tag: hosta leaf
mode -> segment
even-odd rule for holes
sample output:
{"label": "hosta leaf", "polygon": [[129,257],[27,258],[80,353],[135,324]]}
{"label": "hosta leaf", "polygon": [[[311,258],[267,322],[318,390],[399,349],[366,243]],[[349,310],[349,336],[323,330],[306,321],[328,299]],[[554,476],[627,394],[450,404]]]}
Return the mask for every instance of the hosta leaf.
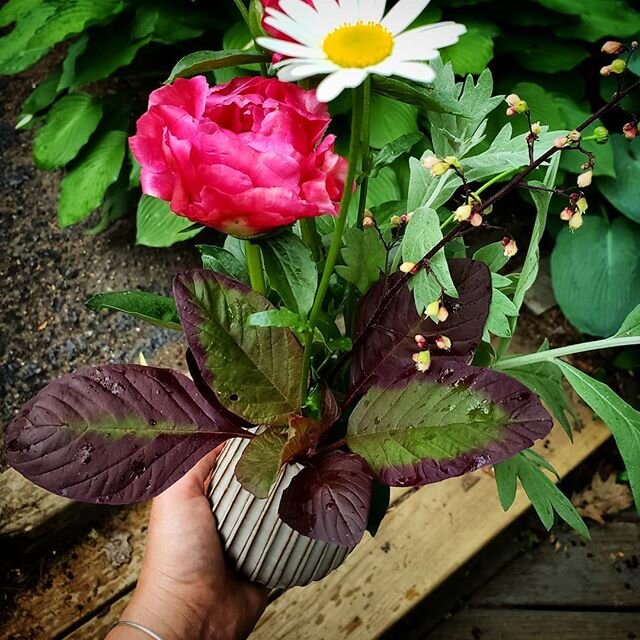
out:
{"label": "hosta leaf", "polygon": [[60,79],[61,73],[60,69],[55,69],[43,80],[38,85],[25,101],[22,105],[21,112],[17,119],[16,129],[24,127],[32,121],[35,114],[50,106],[56,98],[59,92],[57,88]]}
{"label": "hosta leaf", "polygon": [[378,235],[374,229],[366,229],[350,228],[345,231],[343,241],[345,245],[342,251],[342,257],[344,264],[336,267],[336,271],[340,277],[356,286],[361,293],[366,293],[372,285],[380,279],[380,275],[384,271],[386,260],[386,250]]}
{"label": "hosta leaf", "polygon": [[252,314],[274,308],[267,300],[244,285],[221,274],[204,270],[197,270],[178,275],[174,282],[174,294],[187,340],[205,380],[225,407],[254,424],[285,425],[289,415],[300,411],[300,383],[302,375],[302,349],[292,332],[283,328],[249,326],[247,321]]}
{"label": "hosta leaf", "polygon": [[311,461],[292,481],[284,493],[280,504],[279,513],[283,521],[297,531],[309,537],[333,544],[350,547],[355,546],[361,539],[366,529],[371,501],[372,484],[373,480],[370,470],[364,460],[355,454],[339,451],[333,451],[314,457]]}
{"label": "hosta leaf", "polygon": [[34,140],[33,151],[35,160],[38,166],[43,169],[55,169],[63,166],[75,158],[97,127],[102,116],[102,105],[90,95],[78,93],[66,96],[57,102],[48,113],[46,123],[37,132]]}
{"label": "hosta leaf", "polygon": [[630,142],[621,135],[613,135],[610,142],[614,150],[615,178],[603,178],[598,183],[601,192],[616,209],[635,222],[640,223],[640,137]]}
{"label": "hosta leaf", "polygon": [[629,314],[613,338],[622,338],[640,336],[640,304]]}
{"label": "hosta leaf", "polygon": [[132,365],[111,365],[90,369],[85,369],[51,382],[22,410],[7,429],[7,461],[17,470],[33,482],[59,495],[88,502],[122,504],[146,500],[160,493],[178,479],[204,455],[229,438],[245,434],[223,410],[206,402],[190,380],[175,371]]}
{"label": "hosta leaf", "polygon": [[444,61],[451,61],[455,74],[463,76],[470,74],[480,74],[485,70],[493,58],[494,50],[493,36],[495,35],[495,28],[489,29],[483,26],[475,26],[471,25],[457,43],[445,49],[442,56]]}
{"label": "hosta leaf", "polygon": [[609,336],[615,333],[628,315],[640,302],[640,227],[623,217],[619,217],[610,222],[592,215],[586,215],[583,228],[574,234],[565,228],[559,235],[552,255],[551,268],[554,293],[563,312],[572,324],[582,332],[596,336]]}
{"label": "hosta leaf", "polygon": [[640,412],[629,405],[604,383],[597,381],[563,361],[557,360],[556,364],[575,391],[594,412],[611,430],[625,465],[637,507],[640,508]]}
{"label": "hosta leaf", "polygon": [[192,53],[182,58],[174,67],[165,83],[172,83],[176,78],[183,77],[189,77],[227,67],[231,67],[246,64],[265,62],[270,62],[272,57],[261,53],[256,50],[227,50],[223,51],[202,51]]}
{"label": "hosta leaf", "polygon": [[287,441],[287,433],[281,429],[271,428],[253,438],[244,450],[235,470],[236,477],[241,485],[248,491],[258,498],[263,499],[268,498],[271,488],[277,479],[281,466],[281,456],[282,450]]}
{"label": "hosta leaf", "polygon": [[137,210],[136,244],[157,248],[164,248],[189,239],[199,234],[203,228],[195,225],[187,219],[172,212],[167,202],[143,194],[139,202]]}
{"label": "hosta leaf", "polygon": [[96,312],[105,309],[123,312],[154,325],[177,331],[182,330],[177,312],[175,301],[169,297],[142,291],[124,291],[99,294],[92,297],[86,304],[87,308]]}
{"label": "hosta leaf", "polygon": [[522,486],[543,524],[549,530],[554,524],[554,511],[576,531],[581,535],[588,539],[589,535],[586,525],[572,503],[540,468],[542,466],[557,474],[553,468],[540,456],[534,455],[532,451],[525,451],[511,459],[500,463],[495,466],[496,481],[501,505],[505,511],[509,509],[515,500],[518,479]]}
{"label": "hosta leaf", "polygon": [[126,132],[117,130],[107,132],[99,136],[88,148],[78,160],[71,171],[63,178],[60,189],[59,212],[59,222],[62,227],[66,227],[84,220],[89,214],[100,206],[108,189],[118,178],[125,154]]}
{"label": "hosta leaf", "polygon": [[371,175],[375,177],[381,168],[386,167],[405,154],[410,152],[413,147],[423,138],[423,134],[418,131],[401,135],[385,145],[378,151],[374,155],[372,159],[372,164]]}
{"label": "hosta leaf", "polygon": [[535,440],[546,436],[552,427],[552,419],[534,394],[516,380],[496,371],[472,367],[460,362],[443,360],[434,362],[428,374],[419,373],[407,374],[376,384],[362,398],[350,417],[347,432],[347,443],[350,449],[363,457],[384,483],[393,486],[414,486],[427,484],[463,474],[502,461],[531,446]]}
{"label": "hosta leaf", "polygon": [[286,307],[302,317],[306,317],[313,305],[318,282],[318,273],[317,266],[309,249],[296,234],[290,231],[285,231],[260,243],[265,267],[271,287],[279,294]]}
{"label": "hosta leaf", "polygon": [[200,249],[202,261],[204,268],[222,273],[234,279],[249,285],[249,275],[244,262],[242,262],[230,252],[223,248],[211,245],[200,245],[196,248]]}
{"label": "hosta leaf", "polygon": [[418,132],[418,111],[416,107],[373,93],[371,101],[371,146],[375,149],[380,149],[401,136]]}
{"label": "hosta leaf", "polygon": [[[415,335],[423,335],[434,360],[440,358],[470,363],[480,342],[491,299],[491,283],[490,274],[485,264],[465,259],[456,259],[449,262],[450,272],[460,295],[458,299],[445,299],[444,303],[450,310],[449,318],[444,322],[437,324],[417,312],[412,294],[407,287],[403,287],[396,296],[387,306],[377,322],[370,328],[366,339],[361,340],[360,336],[380,306],[386,292],[396,283],[400,276],[396,275],[376,285],[361,301],[354,326],[354,349],[352,353],[351,386],[351,396],[364,392],[373,383],[412,371],[415,367],[412,357],[419,349],[416,344]],[[439,351],[435,345],[436,338],[442,335],[448,337],[452,344],[450,352]]]}

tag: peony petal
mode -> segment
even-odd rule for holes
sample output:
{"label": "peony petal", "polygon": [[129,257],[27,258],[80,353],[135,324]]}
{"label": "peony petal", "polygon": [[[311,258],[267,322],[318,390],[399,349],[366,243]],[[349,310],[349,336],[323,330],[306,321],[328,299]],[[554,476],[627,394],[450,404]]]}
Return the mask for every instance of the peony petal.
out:
{"label": "peony petal", "polygon": [[149,101],[149,108],[158,105],[168,106],[169,105],[178,107],[186,111],[195,118],[200,118],[203,114],[207,97],[209,93],[209,86],[205,76],[196,76],[189,79],[180,78],[175,80],[173,84],[163,86],[150,94]]}
{"label": "peony petal", "polygon": [[387,14],[381,22],[393,35],[397,35],[413,23],[416,18],[420,15],[430,2],[430,0],[400,0]]}

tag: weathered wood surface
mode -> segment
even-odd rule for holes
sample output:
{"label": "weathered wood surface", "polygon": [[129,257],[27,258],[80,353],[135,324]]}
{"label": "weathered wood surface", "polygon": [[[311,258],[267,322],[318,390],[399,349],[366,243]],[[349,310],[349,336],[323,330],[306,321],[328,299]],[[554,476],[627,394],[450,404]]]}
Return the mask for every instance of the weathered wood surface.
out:
{"label": "weathered wood surface", "polygon": [[640,637],[640,613],[632,612],[611,612],[531,611],[490,609],[475,610],[469,609],[455,615],[452,619],[424,638],[424,640],[541,640],[547,638],[553,638],[559,640],[630,640]]}
{"label": "weathered wood surface", "polygon": [[113,625],[120,617],[130,600],[131,594],[129,593],[115,602],[111,605],[98,612],[98,614],[69,635],[65,636],[65,640],[103,640]]}
{"label": "weathered wood surface", "polygon": [[91,530],[76,544],[63,553],[49,556],[45,559],[40,578],[34,588],[17,593],[9,608],[8,617],[0,629],[0,640],[41,640],[62,637],[77,627],[79,623],[96,615],[107,603],[116,600],[133,587],[140,568],[146,535],[149,504],[118,510],[99,530]]}
{"label": "weathered wood surface", "polygon": [[640,524],[631,522],[614,522],[603,526],[590,522],[591,541],[586,542],[569,532],[559,533],[556,544],[546,543],[509,565],[472,598],[473,606],[486,607],[593,609],[640,608]]}
{"label": "weathered wood surface", "polygon": [[[360,545],[344,565],[322,582],[286,593],[269,607],[252,636],[252,640],[312,640],[347,637],[351,640],[370,640],[377,637],[404,615],[528,508],[529,502],[520,490],[514,507],[505,514],[498,503],[494,480],[488,473],[480,471],[470,476],[446,481],[405,495],[401,504],[389,513],[375,539],[369,539]],[[601,423],[593,421],[592,413],[580,405],[577,410],[585,426],[572,446],[563,432],[557,426],[550,439],[543,444],[544,454],[564,476],[609,438],[609,432]]]}

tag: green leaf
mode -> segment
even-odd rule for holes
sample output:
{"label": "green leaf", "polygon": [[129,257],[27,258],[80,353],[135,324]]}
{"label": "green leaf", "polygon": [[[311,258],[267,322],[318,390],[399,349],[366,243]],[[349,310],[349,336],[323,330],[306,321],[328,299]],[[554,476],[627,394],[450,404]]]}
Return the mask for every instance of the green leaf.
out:
{"label": "green leaf", "polygon": [[100,219],[96,225],[86,231],[87,234],[94,236],[101,233],[133,210],[134,194],[137,199],[137,195],[129,187],[126,172],[122,171],[117,181],[109,187],[106,193],[104,201],[100,209]]}
{"label": "green leaf", "polygon": [[343,237],[344,246],[342,250],[342,257],[344,264],[336,267],[336,271],[341,278],[355,285],[362,294],[366,293],[374,283],[380,279],[380,274],[384,271],[386,262],[386,250],[374,229],[366,229],[362,230],[354,227],[346,230]]}
{"label": "green leaf", "polygon": [[500,42],[500,53],[506,54],[523,68],[533,71],[545,73],[556,73],[562,71],[571,71],[589,57],[589,53],[582,43],[572,41],[560,40],[552,34],[545,35],[537,31],[529,36],[519,33],[517,37],[509,38],[502,38]]}
{"label": "green leaf", "polygon": [[557,360],[555,362],[575,391],[594,412],[611,430],[629,475],[629,481],[634,495],[636,506],[640,509],[640,413],[625,402],[606,385],[590,377],[563,361]]}
{"label": "green leaf", "polygon": [[187,340],[205,380],[212,388],[220,402],[231,411],[252,423],[278,426],[287,424],[288,416],[300,412],[300,384],[302,376],[302,348],[294,334],[283,328],[249,326],[248,321],[253,314],[274,309],[268,300],[239,283],[220,274],[205,270],[196,270],[177,276],[174,283],[174,294]]}
{"label": "green leaf", "polygon": [[198,245],[198,249],[201,253],[203,265],[206,269],[222,273],[234,279],[249,285],[250,278],[245,263],[241,261],[228,251],[220,247],[208,245]]}
{"label": "green leaf", "polygon": [[51,105],[59,94],[57,87],[60,79],[61,69],[54,69],[45,79],[41,81],[25,101],[22,106],[20,114],[17,119],[16,129],[23,128],[33,120],[33,116]]}
{"label": "green leaf", "polygon": [[310,250],[297,235],[290,231],[285,231],[275,236],[260,241],[265,268],[271,286],[280,296],[287,308],[305,318],[312,308],[318,283],[318,270]]}
{"label": "green leaf", "polygon": [[60,99],[49,112],[45,124],[38,131],[35,137],[33,148],[34,158],[39,167],[46,170],[56,169],[65,165],[76,157],[79,152],[85,145],[99,124],[103,112],[102,105],[94,98],[87,94],[71,94]]}
{"label": "green leaf", "polygon": [[483,340],[490,341],[490,334],[500,337],[508,338],[512,337],[513,333],[511,322],[508,318],[513,318],[518,316],[518,310],[512,301],[503,292],[496,288],[494,283],[492,298],[487,322],[484,329]]}
{"label": "green leaf", "polygon": [[108,131],[99,136],[85,151],[62,181],[60,190],[59,211],[59,223],[63,228],[84,220],[89,214],[100,206],[110,185],[117,181],[124,158],[127,134],[123,131]]}
{"label": "green leaf", "polygon": [[371,98],[371,146],[375,149],[380,149],[398,138],[418,131],[418,111],[416,107],[379,95],[373,94]]}
{"label": "green leaf", "polygon": [[499,271],[509,262],[509,257],[505,255],[505,249],[501,242],[496,242],[483,246],[474,253],[473,259],[485,263],[494,274]]}
{"label": "green leaf", "polygon": [[235,473],[237,479],[244,489],[260,499],[265,499],[269,496],[271,489],[277,478],[281,467],[281,453],[287,441],[287,433],[275,428],[270,428],[253,438],[243,452],[236,466]]}
{"label": "green leaf", "polygon": [[640,336],[640,306],[637,306],[627,317],[616,334],[612,337],[617,338],[623,338],[636,336]]}
{"label": "green leaf", "polygon": [[[543,192],[533,191],[532,196],[536,206],[536,217],[526,257],[513,299],[515,307],[519,311],[524,301],[526,294],[534,284],[538,276],[540,256],[540,244],[546,228],[549,208],[552,196],[552,192],[542,191]],[[559,166],[560,154],[556,154],[547,170],[544,182],[540,183],[532,182],[531,185],[551,189],[555,186]]]}
{"label": "green leaf", "polygon": [[87,308],[96,312],[105,309],[123,312],[136,318],[146,321],[153,325],[181,332],[182,328],[178,316],[175,301],[169,297],[141,291],[125,291],[99,294],[92,297],[86,304]]}
{"label": "green leaf", "polygon": [[256,327],[274,327],[289,328],[298,333],[303,333],[308,330],[306,323],[299,315],[287,309],[273,309],[271,310],[255,313],[248,318],[248,325]]}
{"label": "green leaf", "polygon": [[414,146],[423,139],[423,135],[418,131],[402,135],[385,145],[373,155],[371,171],[371,177],[375,177],[381,169],[390,165],[399,158],[405,154],[409,153]]}
{"label": "green leaf", "polygon": [[615,219],[612,223],[592,215],[586,215],[583,228],[573,234],[567,227],[559,234],[552,254],[551,267],[553,288],[560,307],[570,322],[581,332],[596,336],[609,336],[615,333],[628,315],[640,302],[640,227],[622,217]]}
{"label": "green leaf", "polygon": [[[410,286],[414,294],[418,313],[422,313],[428,305],[440,299],[444,293],[454,298],[459,296],[450,274],[444,250],[440,250],[430,261],[428,268],[423,269],[410,280]],[[433,209],[423,207],[416,210],[407,227],[402,246],[403,260],[418,264],[443,238],[438,215]]]}
{"label": "green leaf", "polygon": [[509,374],[526,386],[539,396],[570,438],[572,440],[572,429],[569,419],[577,420],[570,406],[562,386],[562,376],[556,367],[550,362],[545,362],[526,365],[509,369]]}
{"label": "green leaf", "polygon": [[616,178],[603,178],[598,181],[598,186],[601,192],[616,209],[635,222],[640,223],[640,137],[630,142],[622,136],[617,134],[612,136],[610,142],[614,152],[615,173]]}
{"label": "green leaf", "polygon": [[0,27],[6,27],[21,19],[35,8],[42,3],[42,0],[9,0],[0,10]]}
{"label": "green leaf", "polygon": [[[554,512],[577,532],[585,538],[590,539],[588,530],[584,522],[571,502],[542,470],[539,465],[539,460],[526,454],[530,452],[522,452],[511,459],[498,464],[494,467],[499,498],[504,511],[509,510],[515,499],[518,479],[546,529],[550,530],[554,522]],[[544,466],[548,468],[546,460]]]}
{"label": "green leaf", "polygon": [[193,223],[187,219],[172,212],[167,202],[149,196],[143,195],[139,202],[137,212],[137,223],[136,244],[157,248],[169,247],[177,243],[194,237],[202,231],[202,227],[193,228]]}
{"label": "green leaf", "polygon": [[202,51],[193,53],[184,57],[175,65],[165,83],[169,83],[179,77],[188,77],[227,67],[232,67],[251,63],[270,62],[270,56],[260,53],[255,50],[228,50],[224,51]]}
{"label": "green leaf", "polygon": [[430,87],[419,87],[405,81],[379,76],[373,76],[373,89],[378,94],[406,104],[416,106],[422,112],[442,113],[446,111],[452,112],[456,112],[456,107],[451,97]]}
{"label": "green leaf", "polygon": [[497,30],[493,27],[489,29],[481,26],[467,26],[467,32],[461,37],[457,43],[443,50],[441,58],[445,61],[451,61],[455,74],[463,76],[470,74],[480,74],[485,70],[493,58],[494,51],[493,40]]}

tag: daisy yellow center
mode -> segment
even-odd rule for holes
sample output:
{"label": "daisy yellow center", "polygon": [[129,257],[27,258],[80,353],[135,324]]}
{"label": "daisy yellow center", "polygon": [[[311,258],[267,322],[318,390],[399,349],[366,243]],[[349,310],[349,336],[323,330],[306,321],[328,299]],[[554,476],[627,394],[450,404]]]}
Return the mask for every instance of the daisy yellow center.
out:
{"label": "daisy yellow center", "polygon": [[323,50],[330,60],[341,67],[354,68],[365,68],[380,63],[391,55],[394,45],[392,33],[385,28],[382,24],[374,22],[358,22],[353,24],[346,24],[339,27],[327,35],[323,44]]}

